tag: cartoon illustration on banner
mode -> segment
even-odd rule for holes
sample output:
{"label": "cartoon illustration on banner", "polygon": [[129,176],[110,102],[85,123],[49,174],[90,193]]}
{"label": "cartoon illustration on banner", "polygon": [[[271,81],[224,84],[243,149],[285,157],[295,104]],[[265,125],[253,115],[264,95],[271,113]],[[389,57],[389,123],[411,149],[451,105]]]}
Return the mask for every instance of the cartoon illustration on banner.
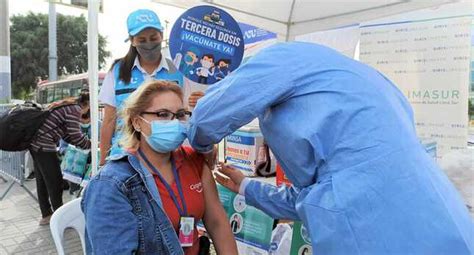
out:
{"label": "cartoon illustration on banner", "polygon": [[228,13],[221,9],[210,6],[197,6],[188,10],[179,17],[172,29],[170,36],[170,52],[175,64],[179,70],[188,80],[203,85],[210,85],[223,79],[239,66],[242,60],[244,49],[244,42],[240,28],[238,24]]}

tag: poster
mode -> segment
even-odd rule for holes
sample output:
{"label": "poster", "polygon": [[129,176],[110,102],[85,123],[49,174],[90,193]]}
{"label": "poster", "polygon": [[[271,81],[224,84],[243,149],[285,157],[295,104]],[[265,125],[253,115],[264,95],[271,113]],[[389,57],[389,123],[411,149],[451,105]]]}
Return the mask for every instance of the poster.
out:
{"label": "poster", "polygon": [[170,36],[170,51],[173,61],[179,70],[188,80],[204,85],[210,85],[223,79],[231,72],[239,66],[242,60],[244,49],[244,43],[241,30],[236,21],[225,11],[216,7],[210,6],[196,6],[188,10],[179,17],[173,26]]}
{"label": "poster", "polygon": [[[474,128],[474,19],[472,20],[471,31],[471,60],[470,69],[471,67],[470,74],[470,90],[469,103],[470,101],[469,108],[469,124],[471,128]],[[471,132],[468,142],[471,144],[474,144],[474,133]]]}
{"label": "poster", "polygon": [[312,249],[311,240],[309,234],[307,230],[301,222],[294,222],[293,227],[293,232],[290,253],[290,255],[312,255]]}
{"label": "poster", "polygon": [[[264,48],[277,42],[277,34],[271,32],[248,24],[242,23],[237,23],[240,27],[243,36],[244,48],[243,60],[242,58],[241,64],[245,62],[249,57],[255,55],[259,51]],[[186,98],[195,93],[200,93],[206,91],[209,85],[200,84],[185,77],[184,82],[184,93]],[[175,65],[178,66],[181,60],[175,59]]]}
{"label": "poster", "polygon": [[411,104],[414,111],[416,128],[419,138],[425,140],[435,140],[437,144],[437,156],[440,158],[451,150],[466,149],[468,133],[468,91],[471,42],[471,34],[470,29],[472,20],[470,4],[460,3],[442,5],[435,9],[428,9],[399,15],[361,24],[360,53],[360,60],[377,69],[395,83]]}
{"label": "poster", "polygon": [[220,185],[217,185],[220,200],[227,214],[232,231],[235,237],[238,242],[239,254],[248,254],[251,250],[253,254],[266,254],[270,247],[271,237],[274,221],[274,219],[254,207],[247,205],[244,197],[235,193]]}

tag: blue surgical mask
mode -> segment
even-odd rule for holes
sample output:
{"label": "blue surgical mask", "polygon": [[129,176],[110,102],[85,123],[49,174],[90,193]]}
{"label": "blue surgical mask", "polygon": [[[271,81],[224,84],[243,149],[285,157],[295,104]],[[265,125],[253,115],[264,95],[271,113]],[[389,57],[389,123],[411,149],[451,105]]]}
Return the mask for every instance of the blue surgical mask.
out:
{"label": "blue surgical mask", "polygon": [[193,60],[193,58],[191,56],[187,55],[185,55],[185,62],[192,62]]}
{"label": "blue surgical mask", "polygon": [[80,127],[84,129],[88,129],[90,127],[90,123],[80,123]]}
{"label": "blue surgical mask", "polygon": [[149,122],[147,119],[141,118],[146,122],[150,124],[151,128],[151,132],[149,137],[142,133],[146,139],[147,142],[154,151],[161,153],[166,153],[171,152],[175,150],[183,143],[187,136],[187,132],[186,124],[177,120],[168,121],[156,120]]}

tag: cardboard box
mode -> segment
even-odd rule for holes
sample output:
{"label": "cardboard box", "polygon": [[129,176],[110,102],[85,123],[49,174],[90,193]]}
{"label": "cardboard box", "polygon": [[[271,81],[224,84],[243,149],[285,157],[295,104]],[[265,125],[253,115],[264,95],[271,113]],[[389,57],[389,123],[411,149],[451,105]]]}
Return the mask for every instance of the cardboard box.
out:
{"label": "cardboard box", "polygon": [[247,176],[256,176],[256,171],[260,164],[264,164],[267,160],[266,149],[264,143],[263,135],[261,133],[258,126],[245,126],[225,138],[225,158],[226,162],[239,169]]}

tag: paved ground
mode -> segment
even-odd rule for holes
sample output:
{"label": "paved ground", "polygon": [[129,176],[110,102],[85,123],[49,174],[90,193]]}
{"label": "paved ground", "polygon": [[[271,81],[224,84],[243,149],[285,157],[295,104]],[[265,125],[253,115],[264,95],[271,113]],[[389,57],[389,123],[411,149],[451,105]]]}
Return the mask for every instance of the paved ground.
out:
{"label": "paved ground", "polygon": [[[4,200],[0,201],[0,255],[9,254],[57,254],[49,228],[49,226],[38,226],[38,221],[40,217],[40,212],[37,202],[30,197],[20,186],[14,185]],[[456,186],[463,196],[467,204],[471,207],[470,212],[474,218],[474,184],[474,148],[469,149],[446,155],[442,160],[438,162]],[[66,254],[82,254],[81,245],[77,233],[72,230],[66,230],[65,239]],[[35,180],[26,182],[26,186],[36,194]],[[9,186],[0,179],[0,195]],[[64,200],[68,201],[72,198],[65,191]]]}
{"label": "paved ground", "polygon": [[[38,222],[40,218],[40,213],[38,204],[32,197],[27,194],[23,188],[18,185],[14,185],[5,198],[0,203],[0,255],[13,254],[57,254],[55,246],[50,231],[49,226],[39,226]],[[79,237],[75,231],[68,229],[65,234],[65,246],[66,254],[82,254],[82,249]],[[27,181],[26,186],[36,194],[35,180]],[[6,189],[7,184],[0,178],[0,195]],[[65,191],[64,201],[68,201],[72,198]]]}

